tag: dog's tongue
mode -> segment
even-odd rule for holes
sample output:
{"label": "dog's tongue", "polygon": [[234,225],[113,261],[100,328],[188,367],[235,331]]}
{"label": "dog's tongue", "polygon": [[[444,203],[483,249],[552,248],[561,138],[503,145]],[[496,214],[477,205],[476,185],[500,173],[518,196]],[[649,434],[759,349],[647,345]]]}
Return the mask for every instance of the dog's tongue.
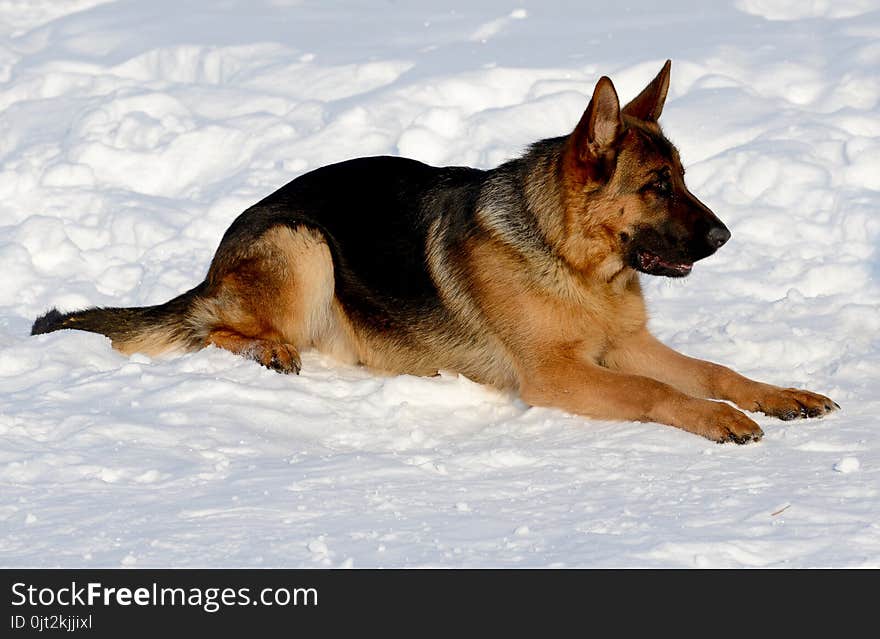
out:
{"label": "dog's tongue", "polygon": [[657,255],[643,250],[639,255],[640,262],[644,270],[649,271],[655,270],[659,267],[675,271],[681,274],[686,274],[690,272],[693,266],[693,263],[682,263],[668,262],[662,259]]}

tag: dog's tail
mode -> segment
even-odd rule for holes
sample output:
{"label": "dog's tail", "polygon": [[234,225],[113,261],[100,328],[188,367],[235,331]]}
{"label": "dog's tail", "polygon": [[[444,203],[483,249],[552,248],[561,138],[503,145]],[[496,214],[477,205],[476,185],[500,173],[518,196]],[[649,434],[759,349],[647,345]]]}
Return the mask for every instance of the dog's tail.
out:
{"label": "dog's tail", "polygon": [[192,312],[198,299],[200,286],[161,305],[129,308],[105,308],[97,307],[62,314],[54,308],[35,320],[30,335],[37,335],[64,329],[74,329],[103,334],[111,339],[113,347],[125,354],[140,353],[153,356],[172,351],[191,351],[205,346],[199,327],[192,322]]}

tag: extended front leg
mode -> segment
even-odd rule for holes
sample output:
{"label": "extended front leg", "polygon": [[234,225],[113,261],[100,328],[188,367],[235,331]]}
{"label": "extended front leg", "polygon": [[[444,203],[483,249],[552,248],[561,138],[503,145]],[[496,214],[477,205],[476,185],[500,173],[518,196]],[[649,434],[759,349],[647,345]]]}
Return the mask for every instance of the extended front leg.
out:
{"label": "extended front leg", "polygon": [[602,419],[657,422],[674,426],[718,442],[733,441],[740,444],[760,439],[763,433],[759,426],[745,415],[727,404],[691,397],[668,385],[651,378],[617,372],[573,358],[561,356],[544,358],[543,362],[521,372],[520,393],[525,401],[534,405],[554,407],[593,418]]}
{"label": "extended front leg", "polygon": [[785,420],[789,420],[801,417],[820,417],[838,408],[837,404],[827,397],[813,392],[791,388],[783,388],[751,380],[721,365],[685,356],[662,344],[645,329],[622,342],[606,354],[603,364],[617,371],[646,376],[666,383],[693,396],[727,400],[746,410],[759,412]]}

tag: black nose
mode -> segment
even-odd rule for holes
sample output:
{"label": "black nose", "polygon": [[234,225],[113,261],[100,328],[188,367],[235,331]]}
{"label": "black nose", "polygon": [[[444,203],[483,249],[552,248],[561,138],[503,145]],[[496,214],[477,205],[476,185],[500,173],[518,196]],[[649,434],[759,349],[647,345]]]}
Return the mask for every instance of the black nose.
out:
{"label": "black nose", "polygon": [[725,226],[721,225],[719,226],[715,226],[710,229],[707,235],[708,242],[714,249],[718,249],[728,241],[731,235],[730,231]]}

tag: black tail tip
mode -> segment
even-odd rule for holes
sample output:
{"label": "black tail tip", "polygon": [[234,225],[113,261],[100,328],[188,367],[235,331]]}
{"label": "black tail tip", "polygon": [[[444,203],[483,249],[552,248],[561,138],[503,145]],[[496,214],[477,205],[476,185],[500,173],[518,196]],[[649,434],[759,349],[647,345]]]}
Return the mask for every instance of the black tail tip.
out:
{"label": "black tail tip", "polygon": [[48,333],[63,328],[63,323],[65,318],[64,314],[60,313],[57,309],[53,308],[35,320],[31,330],[31,336]]}

